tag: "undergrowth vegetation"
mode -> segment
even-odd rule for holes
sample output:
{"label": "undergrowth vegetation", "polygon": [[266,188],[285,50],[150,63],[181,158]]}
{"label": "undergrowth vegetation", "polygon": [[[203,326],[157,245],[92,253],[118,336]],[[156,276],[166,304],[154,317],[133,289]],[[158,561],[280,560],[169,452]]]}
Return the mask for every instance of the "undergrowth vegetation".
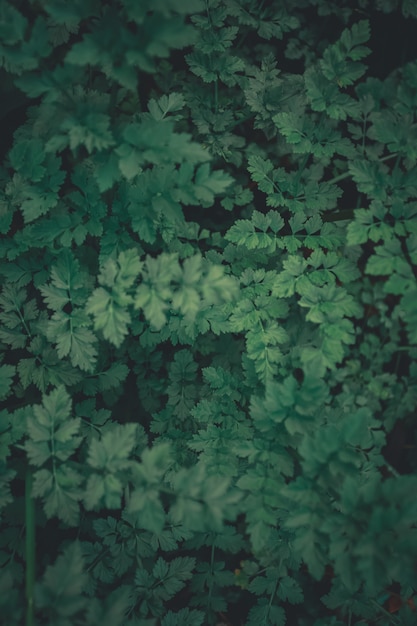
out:
{"label": "undergrowth vegetation", "polygon": [[0,436],[0,622],[9,626],[284,626],[412,626],[416,624],[417,537],[417,444],[415,415],[417,387],[417,53],[407,36],[416,25],[417,5],[413,0],[290,0],[70,0],[4,0],[0,4],[2,158],[0,196]]}

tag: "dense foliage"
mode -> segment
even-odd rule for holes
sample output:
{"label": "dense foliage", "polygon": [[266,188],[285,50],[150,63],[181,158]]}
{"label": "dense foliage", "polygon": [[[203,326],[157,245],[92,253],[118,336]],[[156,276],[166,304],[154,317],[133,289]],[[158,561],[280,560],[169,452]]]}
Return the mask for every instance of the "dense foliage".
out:
{"label": "dense foliage", "polygon": [[302,0],[259,2],[252,0],[4,0],[0,3],[1,115],[3,132],[0,201],[0,344],[0,508],[0,621],[9,626],[195,626],[220,623],[230,626],[365,626],[414,625],[417,566],[417,480],[415,411],[417,395],[417,64],[401,29],[387,64],[377,36],[389,47],[388,25],[416,24],[417,6],[414,0]]}

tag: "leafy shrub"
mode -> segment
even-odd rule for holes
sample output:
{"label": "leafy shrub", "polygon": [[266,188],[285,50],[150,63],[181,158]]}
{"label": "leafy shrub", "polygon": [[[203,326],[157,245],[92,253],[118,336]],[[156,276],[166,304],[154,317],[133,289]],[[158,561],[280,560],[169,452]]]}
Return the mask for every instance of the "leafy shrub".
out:
{"label": "leafy shrub", "polygon": [[0,11],[3,140],[1,202],[0,390],[1,394],[1,616],[4,624],[48,624],[55,626],[198,626],[204,624],[317,626],[415,624],[417,541],[416,466],[417,300],[417,64],[399,44],[398,64],[382,74],[373,54],[372,34],[384,14],[400,25],[417,16],[415,2],[376,2],[201,0],[72,0],[2,1]]}

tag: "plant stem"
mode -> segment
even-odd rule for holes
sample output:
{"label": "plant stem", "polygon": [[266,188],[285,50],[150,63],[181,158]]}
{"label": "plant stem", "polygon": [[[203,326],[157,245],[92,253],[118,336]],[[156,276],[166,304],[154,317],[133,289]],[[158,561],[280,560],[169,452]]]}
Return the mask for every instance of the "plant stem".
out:
{"label": "plant stem", "polygon": [[411,270],[415,278],[417,279],[417,269],[411,257],[407,247],[406,241],[404,237],[399,237],[401,248],[405,259],[410,267]]}
{"label": "plant stem", "polygon": [[207,597],[206,614],[208,615],[209,612],[211,608],[211,603],[213,588],[214,563],[214,556],[215,552],[214,537],[213,538],[213,542],[211,548],[210,571],[210,579]]}
{"label": "plant stem", "polygon": [[212,29],[212,22],[210,13],[209,2],[210,1],[206,0],[205,3],[206,7],[206,11],[207,17],[211,27]]}
{"label": "plant stem", "polygon": [[251,112],[247,114],[242,116],[242,118],[238,119],[235,120],[235,121],[225,128],[226,132],[231,130],[240,124],[254,117],[255,117],[255,113]]}
{"label": "plant stem", "polygon": [[325,214],[322,216],[323,222],[327,222],[342,221],[350,219],[353,219],[354,215],[354,210],[352,209],[343,209],[345,210],[341,210],[334,213]]}
{"label": "plant stem", "polygon": [[217,115],[218,111],[218,79],[217,77],[214,83],[214,104],[215,112]]}
{"label": "plant stem", "polygon": [[[323,181],[330,184],[338,182],[347,178],[351,177],[352,175],[350,171],[348,171],[335,177],[329,180]],[[381,163],[398,156],[398,153],[393,153],[381,158],[374,162],[379,162]]]}
{"label": "plant stem", "polygon": [[371,603],[382,613],[389,619],[390,623],[391,623],[399,625],[399,622],[395,616],[394,616],[386,610],[377,602],[373,599],[371,599]]}
{"label": "plant stem", "polygon": [[302,173],[304,170],[307,164],[310,157],[310,153],[307,153],[304,157],[304,158],[296,174],[294,182],[294,195],[298,195],[298,188]]}
{"label": "plant stem", "polygon": [[22,314],[18,305],[16,301],[14,302],[15,306],[15,309],[18,315],[22,325],[29,339],[32,339],[32,336],[30,331]]}
{"label": "plant stem", "polygon": [[401,475],[392,465],[385,461],[385,464],[389,471],[397,478],[401,476]]}
{"label": "plant stem", "polygon": [[31,494],[32,490],[32,473],[27,469],[25,484],[25,515],[26,537],[25,543],[26,555],[26,626],[34,626],[34,598],[35,566],[35,508],[34,501]]}
{"label": "plant stem", "polygon": [[265,616],[264,624],[267,624],[267,621],[269,617],[273,601],[277,590],[278,584],[278,579],[275,584],[274,588],[270,596],[270,597],[267,609]]}

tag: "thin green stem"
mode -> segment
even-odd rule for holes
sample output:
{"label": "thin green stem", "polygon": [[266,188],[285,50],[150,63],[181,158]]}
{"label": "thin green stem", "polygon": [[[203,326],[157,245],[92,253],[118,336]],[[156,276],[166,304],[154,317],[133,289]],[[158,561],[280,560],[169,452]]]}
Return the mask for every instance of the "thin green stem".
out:
{"label": "thin green stem", "polygon": [[264,4],[265,4],[265,0],[262,0],[260,4],[256,9],[257,13],[260,13],[263,8]]}
{"label": "thin green stem", "polygon": [[408,264],[415,278],[417,279],[417,268],[412,259],[408,250],[406,240],[403,236],[399,238],[400,241],[401,249],[403,253],[404,257]]}
{"label": "thin green stem", "polygon": [[26,564],[26,626],[34,626],[34,594],[35,572],[35,508],[34,501],[32,497],[32,475],[29,469],[26,474],[25,489],[25,516],[26,536],[25,540]]}
{"label": "thin green stem", "polygon": [[385,460],[384,462],[389,471],[396,477],[400,477],[401,475],[394,467]]}
{"label": "thin green stem", "polygon": [[366,113],[364,116],[362,130],[362,152],[365,156],[366,147],[365,142],[366,136],[366,132],[367,120],[368,116]]}
{"label": "thin green stem", "polygon": [[32,339],[32,336],[29,327],[28,327],[24,318],[17,304],[15,302],[16,310],[22,325],[29,339]]}
{"label": "thin green stem", "polygon": [[395,375],[397,375],[398,374],[399,366],[402,356],[402,354],[401,353],[397,353],[396,361],[395,366]]}
{"label": "thin green stem", "polygon": [[352,176],[351,172],[349,171],[346,172],[335,177],[325,182],[332,184],[332,183],[336,183],[342,180],[344,180]]}
{"label": "thin green stem", "polygon": [[215,112],[217,115],[218,111],[218,78],[216,78],[214,84],[214,106]]}
{"label": "thin green stem", "polygon": [[269,616],[272,605],[276,592],[278,585],[278,580],[277,580],[274,587],[273,591],[271,593],[267,609],[267,612],[265,616],[265,620],[264,622],[266,625],[269,621]]}
{"label": "thin green stem", "polygon": [[80,416],[81,421],[82,421],[90,427],[95,429],[97,431],[95,432],[101,433],[101,427],[98,426],[92,423],[91,421],[84,417]]}
{"label": "thin green stem", "polygon": [[[244,115],[239,119],[237,119],[229,125],[225,127],[225,131],[230,131],[237,126],[253,118],[256,118],[256,113],[252,111]],[[297,95],[297,92],[288,95],[279,100],[279,104],[281,104]]]}
{"label": "thin green stem", "polygon": [[[250,32],[250,28],[247,28],[246,32],[242,34],[237,42],[234,47],[235,51],[236,50],[240,49]],[[249,12],[249,11],[242,6],[241,9],[250,19],[253,19],[253,17]],[[260,5],[257,9],[257,13],[259,14],[261,9],[262,9],[264,2],[264,0],[263,0]]]}
{"label": "thin green stem", "polygon": [[399,622],[395,616],[394,616],[390,613],[374,599],[371,599],[372,604],[382,613],[389,619],[390,623],[397,624],[399,624]]}
{"label": "thin green stem", "polygon": [[397,155],[397,157],[394,165],[393,172],[394,177],[397,172],[398,172],[401,159],[401,155],[402,156],[399,152]]}
{"label": "thin green stem", "polygon": [[210,1],[206,0],[205,4],[206,6],[206,11],[207,17],[211,27],[212,27],[212,22],[210,13],[209,2]]}
{"label": "thin green stem", "polygon": [[207,604],[206,608],[207,616],[211,606],[211,601],[213,589],[213,585],[214,565],[214,555],[215,551],[214,540],[214,536],[213,538],[213,542],[211,548],[210,572],[210,580],[208,592],[207,597]]}
{"label": "thin green stem", "polygon": [[231,130],[240,124],[243,123],[248,120],[255,117],[255,113],[254,112],[250,112],[239,119],[236,119],[233,123],[226,127],[225,131],[229,131]]}
{"label": "thin green stem", "polygon": [[298,191],[299,181],[300,183],[301,176],[307,164],[310,157],[310,153],[309,153],[305,155],[303,160],[299,168],[295,177],[294,184],[294,195],[297,195]]}
{"label": "thin green stem", "polygon": [[[331,183],[335,183],[340,181],[351,177],[352,175],[350,171],[348,171],[324,182],[331,184]],[[392,154],[385,156],[377,161],[381,163],[398,156],[398,153],[392,153]]]}
{"label": "thin green stem", "polygon": [[324,222],[333,222],[342,221],[346,220],[351,219],[354,217],[354,210],[352,209],[343,209],[345,210],[341,210],[334,213],[328,213],[323,215],[322,218]]}
{"label": "thin green stem", "polygon": [[110,551],[110,547],[108,547],[103,550],[90,564],[86,569],[87,573],[94,569],[97,565]]}

